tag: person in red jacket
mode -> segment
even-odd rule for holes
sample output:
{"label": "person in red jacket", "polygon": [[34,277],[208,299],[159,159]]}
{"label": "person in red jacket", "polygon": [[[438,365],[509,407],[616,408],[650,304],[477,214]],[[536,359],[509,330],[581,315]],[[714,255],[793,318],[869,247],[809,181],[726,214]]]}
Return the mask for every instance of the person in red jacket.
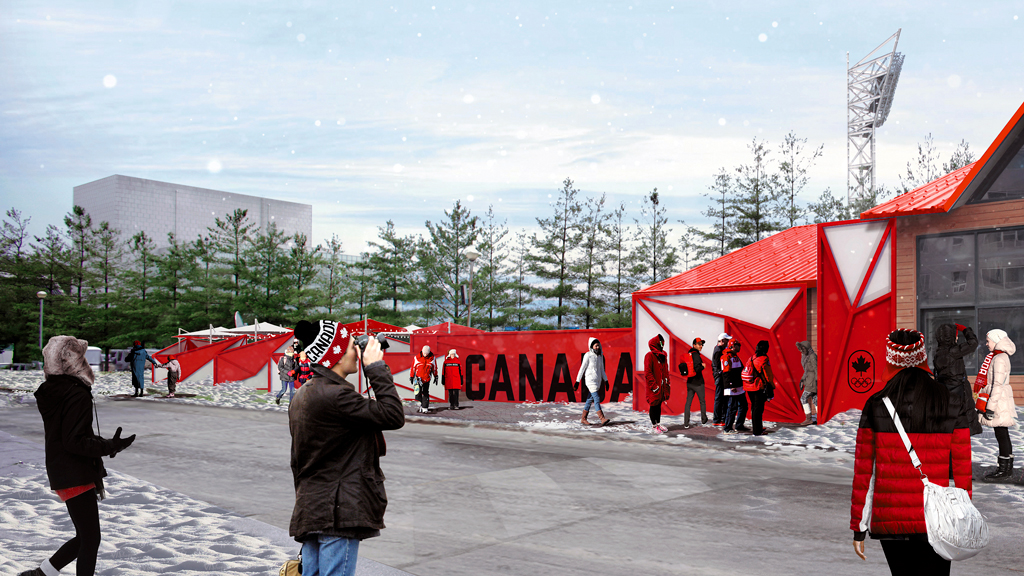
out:
{"label": "person in red jacket", "polygon": [[650,351],[645,355],[644,368],[647,387],[647,400],[650,406],[649,413],[654,433],[663,433],[668,429],[660,424],[662,405],[670,396],[669,370],[667,360],[667,354],[663,351],[664,337],[659,334],[649,340]]}
{"label": "person in red jacket", "polygon": [[410,371],[410,382],[413,386],[416,399],[420,401],[421,406],[417,412],[424,413],[429,412],[429,386],[432,378],[435,384],[438,378],[437,371],[434,361],[435,358],[429,346],[423,346],[420,353],[416,355],[413,365]]}
{"label": "person in red jacket", "polygon": [[450,409],[455,410],[460,410],[459,401],[459,397],[463,384],[463,378],[461,365],[458,359],[458,355],[456,349],[450,349],[442,367],[441,378],[441,383],[447,391],[449,397]]}
{"label": "person in red jacket", "polygon": [[[922,474],[935,484],[948,485],[951,470],[956,487],[972,492],[971,448],[969,428],[962,424],[955,406],[951,408],[948,389],[934,379],[928,368],[924,335],[915,330],[899,329],[890,333],[886,342],[887,382],[883,390],[868,399],[863,409],[856,440],[850,528],[854,531],[853,547],[858,557],[866,559],[864,541],[866,533],[879,540],[892,574],[911,574],[946,575],[950,574],[950,562],[939,556],[928,542],[924,512]],[[883,400],[890,398],[922,465],[919,472],[915,468]]]}

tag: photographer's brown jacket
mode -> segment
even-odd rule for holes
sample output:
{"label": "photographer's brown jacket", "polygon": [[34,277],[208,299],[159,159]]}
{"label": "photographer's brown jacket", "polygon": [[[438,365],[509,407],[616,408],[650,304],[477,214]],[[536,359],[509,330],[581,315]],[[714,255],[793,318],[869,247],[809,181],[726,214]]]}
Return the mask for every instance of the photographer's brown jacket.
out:
{"label": "photographer's brown jacket", "polygon": [[378,530],[384,528],[383,518],[387,502],[379,460],[386,450],[382,430],[400,429],[404,424],[404,412],[389,368],[382,360],[365,368],[366,377],[377,399],[370,400],[358,393],[350,383],[323,367],[313,366],[314,377],[297,392],[289,407],[289,425],[292,438],[291,463],[296,493],[296,500],[288,533],[300,542],[310,534],[345,535],[356,529]]}

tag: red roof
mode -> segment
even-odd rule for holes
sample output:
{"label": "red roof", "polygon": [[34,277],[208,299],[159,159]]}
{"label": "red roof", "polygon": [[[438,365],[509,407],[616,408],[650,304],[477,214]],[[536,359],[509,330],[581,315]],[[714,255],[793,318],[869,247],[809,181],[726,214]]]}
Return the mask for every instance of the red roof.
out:
{"label": "red roof", "polygon": [[638,292],[642,294],[687,291],[697,291],[702,289],[797,283],[816,285],[817,271],[817,225],[805,225],[791,228],[725,255],[671,278],[662,281]]}
{"label": "red roof", "polygon": [[884,218],[934,213],[942,213],[947,211],[947,203],[960,188],[960,184],[966,181],[968,176],[978,162],[974,162],[913,190],[900,195],[895,198],[862,213],[861,218],[867,219]]}
{"label": "red roof", "polygon": [[[934,213],[945,213],[968,200],[977,189],[978,185],[974,184],[976,177],[984,171],[997,152],[1001,155],[1017,153],[1009,144],[1014,140],[1009,137],[1024,117],[1024,104],[1022,104],[1004,127],[979,160],[951,173],[862,213],[861,218],[868,219]],[[998,165],[999,158],[994,158],[993,166]],[[986,177],[976,178],[980,184]],[[963,196],[970,189],[970,194]]]}

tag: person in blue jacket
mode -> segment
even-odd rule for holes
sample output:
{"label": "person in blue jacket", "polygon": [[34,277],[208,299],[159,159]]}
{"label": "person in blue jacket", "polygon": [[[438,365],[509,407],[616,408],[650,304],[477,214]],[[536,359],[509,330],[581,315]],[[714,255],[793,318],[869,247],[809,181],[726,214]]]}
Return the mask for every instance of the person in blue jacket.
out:
{"label": "person in blue jacket", "polygon": [[140,397],[144,395],[145,374],[146,362],[147,360],[155,366],[161,365],[150,356],[148,352],[142,345],[140,341],[136,340],[126,359],[129,364],[132,376],[132,383],[135,390],[132,397]]}

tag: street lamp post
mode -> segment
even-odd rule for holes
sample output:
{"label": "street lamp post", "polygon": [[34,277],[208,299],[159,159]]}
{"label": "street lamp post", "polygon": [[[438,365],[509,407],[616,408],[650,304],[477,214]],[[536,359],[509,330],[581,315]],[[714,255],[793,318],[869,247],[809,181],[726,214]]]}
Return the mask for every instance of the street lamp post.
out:
{"label": "street lamp post", "polygon": [[472,301],[473,287],[474,265],[475,262],[481,255],[474,247],[470,246],[464,250],[464,254],[469,261],[470,266],[469,275],[468,313],[467,326],[472,327]]}
{"label": "street lamp post", "polygon": [[45,291],[38,291],[36,294],[39,300],[39,348],[41,352],[43,345],[43,320],[44,300],[47,294]]}

